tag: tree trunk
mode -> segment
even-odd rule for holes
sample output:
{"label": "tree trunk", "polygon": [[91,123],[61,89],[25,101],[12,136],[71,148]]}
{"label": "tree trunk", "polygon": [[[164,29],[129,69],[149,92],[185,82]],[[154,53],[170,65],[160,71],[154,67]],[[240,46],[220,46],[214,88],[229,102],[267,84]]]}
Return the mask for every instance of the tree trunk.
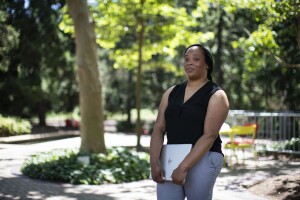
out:
{"label": "tree trunk", "polygon": [[[141,106],[141,88],[142,82],[141,84],[142,75],[141,70],[142,72],[142,59],[143,53],[142,49],[143,47],[143,43],[145,27],[144,20],[141,12],[140,14],[139,12],[137,20],[138,22],[138,35],[137,39],[138,47],[138,64],[137,71],[136,90],[136,103],[137,117],[136,124],[137,144],[137,150],[140,150],[141,148],[140,140],[142,132],[142,126],[140,114]],[[143,8],[144,0],[140,0],[141,8]]]}
{"label": "tree trunk", "polygon": [[222,56],[223,44],[222,40],[223,24],[224,23],[223,18],[223,14],[225,13],[221,7],[220,9],[220,13],[218,25],[217,34],[216,39],[217,37],[217,51],[215,61],[215,69],[217,78],[216,82],[220,85],[222,86],[224,82],[224,78],[223,75],[224,73],[221,66],[222,62]]}
{"label": "tree trunk", "polygon": [[127,97],[126,102],[127,100],[126,106],[127,120],[127,124],[130,125],[131,125],[132,121],[131,123],[131,110],[133,106],[132,99],[133,94],[132,91],[131,84],[132,86],[132,70],[128,70],[128,77],[127,88],[128,86],[127,91]]}
{"label": "tree trunk", "polygon": [[37,103],[38,109],[38,114],[39,122],[39,126],[46,126],[46,118],[47,104],[44,102],[47,102],[43,99],[42,99]]}
{"label": "tree trunk", "polygon": [[80,111],[81,119],[80,127],[81,141],[80,151],[88,153],[102,153],[106,150],[105,146],[104,135],[103,112],[101,90],[101,86],[100,75],[97,60],[97,50],[95,33],[93,21],[89,12],[86,0],[67,0],[67,4],[72,18],[75,30],[76,50],[78,70],[77,70],[79,82]]}
{"label": "tree trunk", "polygon": [[299,13],[296,17],[296,21],[297,35],[297,39],[296,39],[298,43],[298,47],[300,50],[300,15]]}

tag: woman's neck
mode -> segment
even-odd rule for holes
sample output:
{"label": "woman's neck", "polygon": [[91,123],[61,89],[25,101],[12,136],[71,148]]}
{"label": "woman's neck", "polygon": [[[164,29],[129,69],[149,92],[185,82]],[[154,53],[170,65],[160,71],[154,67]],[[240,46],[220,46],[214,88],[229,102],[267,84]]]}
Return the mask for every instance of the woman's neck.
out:
{"label": "woman's neck", "polygon": [[206,78],[202,79],[192,80],[188,80],[187,86],[191,88],[197,88],[201,87],[206,84],[209,80]]}

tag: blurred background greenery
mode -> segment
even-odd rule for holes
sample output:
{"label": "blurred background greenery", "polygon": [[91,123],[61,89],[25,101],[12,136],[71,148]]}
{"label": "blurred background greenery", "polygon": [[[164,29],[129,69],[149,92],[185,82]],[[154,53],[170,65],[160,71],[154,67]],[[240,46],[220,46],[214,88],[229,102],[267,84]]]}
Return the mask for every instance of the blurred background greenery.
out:
{"label": "blurred background greenery", "polygon": [[[148,111],[142,114],[142,120],[149,118],[152,120],[163,93],[167,88],[185,79],[182,67],[182,55],[186,46],[195,43],[202,43],[213,53],[215,64],[213,79],[226,90],[230,101],[230,109],[259,110],[275,111],[284,110],[299,111],[300,87],[300,15],[299,2],[292,0],[274,1],[276,0],[224,1],[220,0],[182,1],[174,0],[170,1],[150,0],[137,1],[121,0],[112,0],[102,1],[95,0],[87,2],[95,26],[100,70],[102,81],[105,119],[124,118],[129,122],[134,120],[135,98],[135,86],[137,78],[138,55],[137,34],[140,29],[144,28],[143,42],[141,108]],[[15,0],[13,1],[1,1],[0,8],[0,113],[4,116],[14,116],[35,120],[41,125],[46,125],[46,119],[55,116],[62,116],[80,118],[78,94],[79,90],[76,77],[74,31],[65,0]]]}

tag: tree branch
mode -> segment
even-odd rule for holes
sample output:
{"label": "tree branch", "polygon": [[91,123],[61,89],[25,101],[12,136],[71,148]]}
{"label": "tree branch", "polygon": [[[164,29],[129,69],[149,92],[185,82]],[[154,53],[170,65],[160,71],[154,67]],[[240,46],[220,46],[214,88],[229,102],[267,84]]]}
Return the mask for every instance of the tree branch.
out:
{"label": "tree branch", "polygon": [[291,68],[300,68],[300,64],[291,64],[286,62],[277,56],[274,56],[276,61],[279,63]]}

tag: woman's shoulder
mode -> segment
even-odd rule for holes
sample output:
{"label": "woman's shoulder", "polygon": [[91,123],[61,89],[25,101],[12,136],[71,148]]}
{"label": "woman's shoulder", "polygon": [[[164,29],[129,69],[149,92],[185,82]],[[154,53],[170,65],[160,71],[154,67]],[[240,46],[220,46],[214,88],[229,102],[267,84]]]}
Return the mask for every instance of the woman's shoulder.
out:
{"label": "woman's shoulder", "polygon": [[170,95],[173,96],[174,96],[175,92],[176,94],[178,90],[183,87],[186,83],[186,81],[185,80],[184,82],[174,85],[168,88],[165,92],[163,96],[163,98],[168,99]]}
{"label": "woman's shoulder", "polygon": [[219,90],[223,90],[223,88],[219,85],[216,83],[212,81],[210,81],[211,91],[212,95],[213,94],[217,91]]}
{"label": "woman's shoulder", "polygon": [[173,90],[173,92],[177,90],[181,87],[185,86],[187,82],[188,81],[184,81],[184,82],[174,85],[167,89],[165,93],[166,93],[170,94]]}
{"label": "woman's shoulder", "polygon": [[219,86],[217,87],[212,91],[211,96],[211,101],[216,102],[221,102],[219,101],[226,103],[224,104],[228,104],[228,99],[226,94],[224,90]]}
{"label": "woman's shoulder", "polygon": [[173,90],[176,86],[177,85],[174,85],[170,87],[165,91],[164,96],[169,96],[169,95]]}

